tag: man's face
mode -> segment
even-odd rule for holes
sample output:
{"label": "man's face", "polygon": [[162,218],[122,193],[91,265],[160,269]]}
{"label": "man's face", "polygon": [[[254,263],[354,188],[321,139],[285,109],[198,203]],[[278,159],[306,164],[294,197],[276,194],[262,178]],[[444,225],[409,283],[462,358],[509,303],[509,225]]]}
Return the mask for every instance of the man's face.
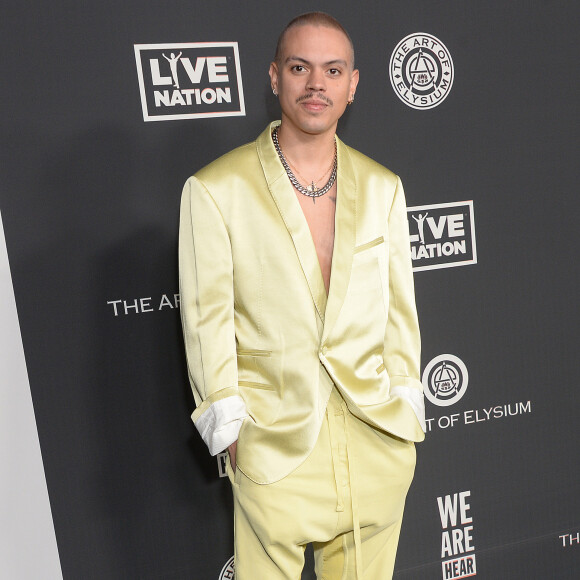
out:
{"label": "man's face", "polygon": [[279,61],[270,64],[270,75],[273,89],[278,93],[282,112],[282,121],[283,131],[296,131],[313,135],[335,132],[338,119],[342,116],[348,101],[354,94],[358,81],[358,71],[353,69],[353,56],[349,41],[341,31],[327,27],[307,25],[292,28],[286,32]]}

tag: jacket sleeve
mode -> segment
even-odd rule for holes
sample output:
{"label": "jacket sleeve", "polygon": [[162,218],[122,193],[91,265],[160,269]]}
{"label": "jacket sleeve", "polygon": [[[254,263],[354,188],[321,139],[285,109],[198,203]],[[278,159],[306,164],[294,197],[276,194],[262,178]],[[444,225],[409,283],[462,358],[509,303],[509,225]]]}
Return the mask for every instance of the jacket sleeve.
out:
{"label": "jacket sleeve", "polygon": [[237,440],[243,420],[247,415],[245,403],[239,393],[237,384],[237,364],[234,321],[233,269],[230,239],[220,211],[208,190],[197,178],[193,177],[186,182],[182,195],[179,236],[179,269],[181,304],[181,313],[189,376],[197,408],[192,415],[193,421],[213,456]]}
{"label": "jacket sleeve", "polygon": [[389,233],[389,309],[385,337],[383,354],[386,368],[391,382],[391,395],[402,398],[411,406],[424,432],[426,431],[423,390],[420,378],[420,336],[415,301],[408,223],[404,192],[401,180],[397,176],[397,185],[388,219]]}

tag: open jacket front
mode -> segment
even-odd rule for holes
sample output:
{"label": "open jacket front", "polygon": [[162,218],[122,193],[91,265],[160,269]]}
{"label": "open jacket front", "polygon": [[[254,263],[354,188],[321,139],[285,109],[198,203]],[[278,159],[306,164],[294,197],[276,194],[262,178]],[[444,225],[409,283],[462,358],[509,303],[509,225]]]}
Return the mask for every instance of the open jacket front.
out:
{"label": "open jacket front", "polygon": [[338,165],[335,239],[329,292],[327,297],[317,255],[306,220],[270,137],[274,122],[255,141],[230,152],[201,170],[185,184],[182,200],[180,235],[180,277],[181,307],[190,378],[197,407],[192,418],[212,452],[220,452],[219,433],[233,422],[243,420],[237,446],[237,466],[251,479],[261,484],[277,481],[295,469],[306,458],[316,442],[332,387],[337,386],[353,414],[376,428],[410,441],[422,441],[425,429],[423,396],[419,373],[420,341],[415,304],[407,218],[402,184],[397,176],[337,139]]}

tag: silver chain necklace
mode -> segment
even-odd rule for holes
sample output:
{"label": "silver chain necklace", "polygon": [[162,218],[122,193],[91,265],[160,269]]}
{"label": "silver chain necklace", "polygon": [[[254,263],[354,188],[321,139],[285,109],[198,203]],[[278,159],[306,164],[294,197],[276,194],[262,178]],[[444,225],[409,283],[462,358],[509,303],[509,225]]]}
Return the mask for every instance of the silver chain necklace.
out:
{"label": "silver chain necklace", "polygon": [[334,160],[331,174],[329,180],[323,188],[317,188],[313,181],[308,187],[304,187],[298,180],[291,169],[280,147],[278,139],[278,127],[275,127],[272,133],[272,138],[276,151],[292,185],[302,194],[308,197],[312,198],[314,204],[317,197],[320,197],[327,193],[333,186],[335,182],[337,174],[337,161],[336,140],[335,143],[335,147]]}

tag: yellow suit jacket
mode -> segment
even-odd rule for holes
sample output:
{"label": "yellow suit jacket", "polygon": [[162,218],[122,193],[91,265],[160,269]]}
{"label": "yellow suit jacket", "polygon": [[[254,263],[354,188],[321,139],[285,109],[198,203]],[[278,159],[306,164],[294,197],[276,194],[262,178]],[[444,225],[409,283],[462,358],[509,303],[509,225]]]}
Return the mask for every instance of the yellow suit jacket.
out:
{"label": "yellow suit jacket", "polygon": [[[213,453],[217,453],[238,437],[237,465],[249,478],[261,484],[277,481],[295,469],[308,455],[316,441],[333,384],[339,389],[353,414],[374,427],[411,441],[422,441],[425,429],[422,387],[419,378],[420,339],[415,305],[407,218],[402,184],[396,175],[337,139],[338,165],[335,241],[328,298],[308,225],[271,140],[272,123],[254,142],[238,148],[199,171],[185,186],[182,199],[180,230],[180,276],[181,308],[189,373],[197,408],[191,417]],[[234,435],[219,438],[237,423]]]}

